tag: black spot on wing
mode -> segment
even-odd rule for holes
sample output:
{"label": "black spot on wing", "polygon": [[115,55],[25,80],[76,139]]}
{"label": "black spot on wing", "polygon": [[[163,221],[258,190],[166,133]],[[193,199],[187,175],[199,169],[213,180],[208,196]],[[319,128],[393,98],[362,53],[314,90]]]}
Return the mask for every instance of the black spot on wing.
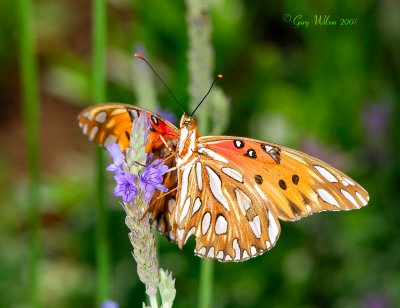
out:
{"label": "black spot on wing", "polygon": [[258,182],[256,183],[261,185],[263,183],[263,179],[261,175],[255,175],[255,181]]}
{"label": "black spot on wing", "polygon": [[245,155],[246,156],[251,158],[255,158],[253,159],[257,158],[257,155],[255,150],[253,149],[248,149]]}
{"label": "black spot on wing", "polygon": [[236,148],[243,148],[244,146],[244,142],[241,140],[233,140],[233,143]]}
{"label": "black spot on wing", "polygon": [[282,180],[279,180],[279,186],[284,190],[288,189],[287,188],[287,186],[284,180],[280,179]]}

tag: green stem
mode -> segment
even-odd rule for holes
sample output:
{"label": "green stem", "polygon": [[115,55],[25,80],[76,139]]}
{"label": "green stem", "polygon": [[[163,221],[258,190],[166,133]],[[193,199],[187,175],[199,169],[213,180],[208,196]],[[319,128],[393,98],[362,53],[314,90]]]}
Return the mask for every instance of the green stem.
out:
{"label": "green stem", "polygon": [[[96,248],[97,266],[96,289],[96,295],[97,307],[108,297],[110,276],[110,262],[108,242],[107,229],[106,203],[104,165],[103,150],[98,148],[96,151],[97,164],[96,183],[97,223],[96,230]],[[97,103],[105,101],[106,91],[105,66],[106,38],[106,4],[105,0],[94,0],[93,3],[93,68],[93,82],[92,87],[93,101]]]}
{"label": "green stem", "polygon": [[28,0],[18,0],[20,35],[20,58],[22,101],[25,130],[25,136],[27,148],[28,190],[29,218],[30,231],[29,250],[30,254],[29,259],[29,281],[30,303],[31,307],[40,307],[39,296],[39,265],[41,250],[40,226],[39,205],[39,136],[39,108],[38,89],[37,66],[35,54],[33,22],[33,13],[32,2]]}
{"label": "green stem", "polygon": [[207,308],[211,307],[212,289],[213,282],[214,262],[209,260],[202,259],[201,261],[200,272],[200,279],[199,296],[199,300],[198,307],[201,308]]}
{"label": "green stem", "polygon": [[[210,42],[211,30],[211,26],[209,12],[209,0],[186,0],[189,43],[189,49],[188,51],[190,79],[189,88],[190,98],[189,105],[192,111],[204,95],[204,90],[210,86],[212,79],[212,71],[214,63],[213,49]],[[198,305],[202,308],[207,308],[211,306],[213,279],[213,261],[201,260],[199,290],[199,300]],[[209,121],[212,108],[212,104],[204,104],[202,107],[202,112],[197,115],[199,126],[202,127],[202,131],[206,133],[210,131]]]}

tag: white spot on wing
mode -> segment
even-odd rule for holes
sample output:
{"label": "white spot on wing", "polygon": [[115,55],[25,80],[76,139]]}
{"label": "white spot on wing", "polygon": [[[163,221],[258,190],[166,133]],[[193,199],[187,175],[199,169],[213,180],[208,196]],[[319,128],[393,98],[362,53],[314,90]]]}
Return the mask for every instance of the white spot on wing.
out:
{"label": "white spot on wing", "polygon": [[214,248],[215,247],[211,246],[208,252],[207,257],[212,258],[214,258]]}
{"label": "white spot on wing", "polygon": [[185,202],[188,186],[188,179],[191,168],[185,168],[182,174],[181,180],[182,183],[180,193],[180,206],[182,207],[184,200]]}
{"label": "white spot on wing", "polygon": [[355,186],[355,183],[354,182],[347,178],[345,178],[345,179],[350,185]]}
{"label": "white spot on wing", "polygon": [[356,201],[350,193],[343,189],[341,189],[341,192],[347,200],[349,200],[352,204],[358,208],[360,207],[357,203]]}
{"label": "white spot on wing", "polygon": [[262,146],[263,150],[266,152],[270,152],[273,147],[269,146],[265,144],[263,145]]}
{"label": "white spot on wing", "polygon": [[[268,229],[269,239],[271,243],[275,243],[277,239],[279,231],[277,223],[274,216],[271,211],[268,211],[268,216],[269,224]],[[266,244],[268,249],[269,249],[269,248],[268,244]]]}
{"label": "white spot on wing", "polygon": [[203,190],[202,189],[202,164],[199,162],[197,162],[196,165],[196,176],[198,188],[199,191]]}
{"label": "white spot on wing", "polygon": [[197,253],[197,254],[202,255],[204,256],[206,252],[206,247],[203,247],[199,249]]}
{"label": "white spot on wing", "polygon": [[344,186],[348,186],[350,184],[344,179],[343,178],[342,183]]}
{"label": "white spot on wing", "polygon": [[339,207],[337,200],[327,191],[324,189],[318,189],[317,192],[320,197],[326,202],[332,205]]}
{"label": "white spot on wing", "polygon": [[93,141],[98,131],[98,127],[96,126],[94,126],[90,132],[89,136],[89,140],[92,141]]}
{"label": "white spot on wing", "polygon": [[[134,119],[138,118],[139,114],[138,116],[138,111],[134,109],[128,109],[128,111],[133,119]],[[114,111],[113,112],[112,114],[114,115],[124,112],[123,108],[122,110],[118,110],[118,109]],[[120,111],[122,112],[119,112]]]}
{"label": "white spot on wing", "polygon": [[232,257],[230,255],[226,255],[225,257],[225,261],[231,261],[232,259]]}
{"label": "white spot on wing", "polygon": [[178,240],[182,240],[184,233],[185,229],[179,229],[178,232]]}
{"label": "white spot on wing", "polygon": [[256,247],[255,246],[251,246],[250,251],[251,255],[253,256],[257,254]]}
{"label": "white spot on wing", "polygon": [[261,226],[260,219],[259,215],[258,215],[254,217],[252,221],[249,221],[250,226],[254,234],[257,238],[260,238],[261,236]]}
{"label": "white spot on wing", "polygon": [[84,124],[83,129],[83,134],[87,135],[85,134],[87,134],[88,126],[87,124]]}
{"label": "white spot on wing", "polygon": [[226,167],[224,167],[221,169],[223,173],[224,173],[233,179],[237,181],[242,183],[243,182],[243,178],[241,173],[238,171],[234,169]]}
{"label": "white spot on wing", "polygon": [[92,121],[93,120],[92,115],[88,112],[86,112],[82,115],[85,117],[90,121]]}
{"label": "white spot on wing", "polygon": [[180,217],[180,223],[182,223],[187,214],[191,203],[191,199],[190,196],[189,196],[186,201],[182,209]]}
{"label": "white spot on wing", "polygon": [[116,143],[117,139],[117,137],[115,135],[111,134],[109,135],[108,135],[104,142],[105,147],[106,146],[111,144]]}
{"label": "white spot on wing", "polygon": [[211,191],[216,200],[220,202],[229,212],[230,208],[228,203],[224,195],[223,194],[221,181],[219,177],[214,170],[207,166],[206,165],[206,169],[208,173],[209,177],[209,183]]}
{"label": "white spot on wing", "polygon": [[220,250],[216,256],[217,259],[223,260],[224,256],[224,254],[222,250]]}
{"label": "white spot on wing", "polygon": [[238,241],[239,240],[235,239],[233,241],[233,248],[235,252],[234,260],[239,260],[240,258],[240,247],[238,243]]}
{"label": "white spot on wing", "polygon": [[245,251],[244,249],[242,258],[244,259],[248,259],[249,257],[249,256],[246,250]]}
{"label": "white spot on wing", "polygon": [[361,201],[363,205],[367,205],[368,202],[365,200],[359,192],[356,192],[356,195],[360,201]]}
{"label": "white spot on wing", "polygon": [[235,190],[234,188],[236,198],[240,209],[241,209],[243,215],[246,216],[246,213],[249,208],[250,208],[252,203],[250,197],[249,199],[248,195],[238,188],[236,188]]}
{"label": "white spot on wing", "polygon": [[215,233],[218,235],[225,234],[227,232],[227,228],[228,224],[227,221],[224,216],[220,215],[219,215],[216,221],[215,229]]}
{"label": "white spot on wing", "polygon": [[269,202],[268,198],[266,196],[262,190],[261,190],[259,186],[255,185],[254,186],[257,192],[260,196],[261,198],[267,202]]}
{"label": "white spot on wing", "polygon": [[170,198],[168,201],[168,209],[171,214],[176,205],[176,200],[174,198]]}
{"label": "white spot on wing", "polygon": [[203,215],[201,229],[203,235],[205,235],[209,229],[211,221],[211,216],[210,212],[207,212]]}
{"label": "white spot on wing", "polygon": [[222,156],[209,149],[205,148],[199,148],[198,151],[198,153],[206,155],[218,161],[226,163],[229,161],[227,160]]}
{"label": "white spot on wing", "polygon": [[196,230],[196,227],[192,227],[189,231],[186,236],[184,244],[185,243],[186,243],[190,236],[194,234]]}
{"label": "white spot on wing", "polygon": [[268,241],[265,242],[267,249],[270,249],[271,245],[270,241],[266,240]]}
{"label": "white spot on wing", "polygon": [[192,211],[191,216],[193,216],[199,209],[202,203],[200,199],[199,198],[198,196],[195,200]]}
{"label": "white spot on wing", "polygon": [[325,168],[321,166],[315,165],[314,168],[327,180],[332,183],[337,182],[339,182],[338,181],[334,175],[329,171]]}
{"label": "white spot on wing", "polygon": [[104,123],[107,117],[107,115],[105,111],[102,111],[98,113],[95,117],[95,121],[99,122],[100,123]]}

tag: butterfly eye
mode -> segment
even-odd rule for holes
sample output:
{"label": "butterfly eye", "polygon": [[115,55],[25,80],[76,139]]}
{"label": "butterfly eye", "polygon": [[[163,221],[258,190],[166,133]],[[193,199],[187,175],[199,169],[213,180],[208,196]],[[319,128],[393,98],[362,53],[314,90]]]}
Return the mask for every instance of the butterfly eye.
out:
{"label": "butterfly eye", "polygon": [[182,124],[186,127],[189,125],[190,121],[188,120],[187,120]]}

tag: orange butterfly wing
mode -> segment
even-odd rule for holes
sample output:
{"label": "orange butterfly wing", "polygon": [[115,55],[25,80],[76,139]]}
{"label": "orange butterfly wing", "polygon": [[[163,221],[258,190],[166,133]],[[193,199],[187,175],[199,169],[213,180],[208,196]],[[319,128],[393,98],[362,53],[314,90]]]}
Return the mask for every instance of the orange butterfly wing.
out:
{"label": "orange butterfly wing", "polygon": [[148,143],[145,150],[150,153],[155,149],[165,146],[160,137],[161,135],[165,141],[169,141],[176,137],[179,133],[179,129],[167,121],[156,114],[141,108],[127,104],[115,103],[105,103],[91,106],[83,110],[78,116],[79,125],[82,129],[84,134],[88,136],[90,140],[102,145],[106,145],[114,143],[118,143],[123,151],[129,146],[129,140],[132,128],[133,119],[138,116],[141,112],[146,112],[147,116],[151,119],[151,128]]}
{"label": "orange butterfly wing", "polygon": [[221,261],[244,261],[251,257],[259,255],[272,248],[279,237],[280,227],[278,219],[293,221],[317,212],[355,209],[366,205],[369,197],[366,191],[352,179],[325,163],[306,154],[279,145],[246,138],[215,136],[199,137],[198,160],[193,164],[184,166],[178,173],[179,185],[180,189],[167,214],[167,221],[171,224],[169,237],[176,241],[181,248],[192,234],[196,236],[195,254],[205,258],[215,258]]}
{"label": "orange butterfly wing", "polygon": [[309,215],[323,211],[333,211],[357,209],[366,205],[369,199],[368,193],[362,187],[349,177],[321,160],[301,152],[275,144],[247,138],[229,137],[220,136],[216,137],[201,137],[199,141],[206,147],[231,161],[240,171],[249,175],[257,186],[265,195],[281,220],[293,221]]}
{"label": "orange butterfly wing", "polygon": [[196,239],[195,254],[205,258],[215,258],[221,261],[243,261],[261,254],[273,247],[278,238],[280,231],[279,223],[273,210],[268,208],[266,201],[257,192],[251,184],[251,180],[245,172],[241,175],[235,173],[235,165],[222,157],[209,157],[200,149],[198,161],[191,165],[187,165],[178,171],[179,189],[177,193],[175,206],[169,208],[167,220],[171,223],[172,239],[178,242],[179,247],[182,247],[191,235],[195,235]]}
{"label": "orange butterfly wing", "polygon": [[[105,103],[88,107],[81,112],[78,116],[79,125],[82,129],[84,134],[92,141],[104,146],[114,143],[118,144],[123,152],[129,147],[133,121],[141,112],[146,112],[147,117],[149,117],[151,125],[148,142],[146,146],[146,152],[154,154],[154,158],[165,158],[170,152],[160,137],[162,137],[169,145],[172,149],[176,148],[173,142],[179,133],[179,129],[162,117],[147,110],[127,104],[115,103]],[[152,199],[149,209],[152,214],[152,218],[157,229],[162,233],[168,233],[168,224],[164,213],[168,204],[168,199],[163,198],[159,198],[164,192],[157,190]],[[169,190],[168,197],[174,197],[176,193],[175,189],[177,182],[176,171],[168,172],[164,177],[164,184]],[[175,165],[175,161],[172,157],[164,163],[171,168]]]}

